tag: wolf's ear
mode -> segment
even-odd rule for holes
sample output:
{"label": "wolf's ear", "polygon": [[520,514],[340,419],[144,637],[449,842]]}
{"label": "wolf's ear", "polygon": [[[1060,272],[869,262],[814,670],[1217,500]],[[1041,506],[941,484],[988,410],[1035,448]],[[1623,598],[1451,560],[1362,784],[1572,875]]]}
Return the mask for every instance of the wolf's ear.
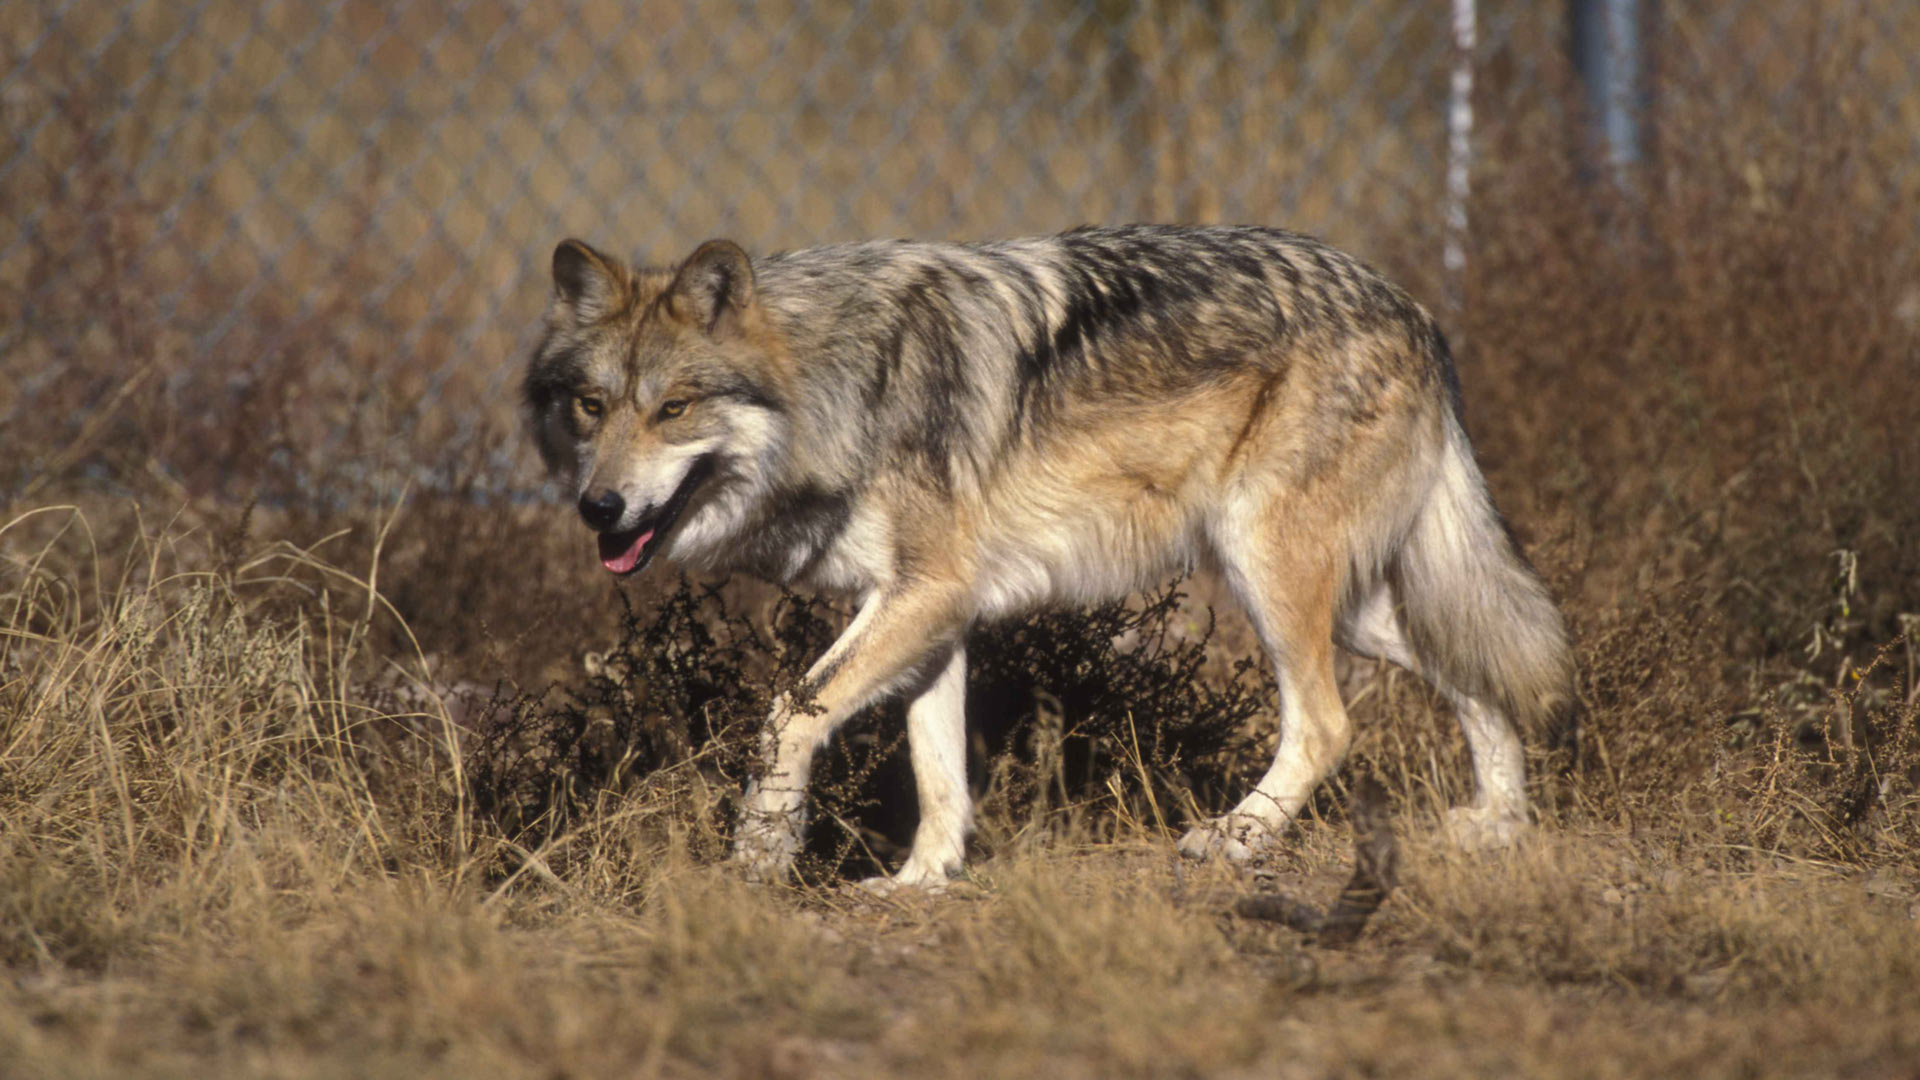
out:
{"label": "wolf's ear", "polygon": [[552,256],[552,271],[555,289],[551,312],[556,320],[582,325],[602,319],[617,309],[625,293],[626,272],[617,261],[601,254],[580,240],[567,238],[557,246]]}
{"label": "wolf's ear", "polygon": [[740,246],[729,240],[715,239],[704,243],[682,263],[669,290],[669,301],[674,312],[710,335],[717,337],[738,330],[742,319],[755,303],[755,280],[750,258]]}

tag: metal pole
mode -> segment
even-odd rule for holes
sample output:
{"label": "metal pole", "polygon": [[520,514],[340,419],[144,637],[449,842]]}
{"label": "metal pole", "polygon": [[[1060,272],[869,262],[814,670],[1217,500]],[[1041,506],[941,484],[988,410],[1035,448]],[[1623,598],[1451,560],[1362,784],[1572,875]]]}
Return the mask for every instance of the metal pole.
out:
{"label": "metal pole", "polygon": [[1569,0],[1570,49],[1574,65],[1584,84],[1598,139],[1604,143],[1604,160],[1618,179],[1641,161],[1640,86],[1642,78],[1641,0]]}
{"label": "metal pole", "polygon": [[1452,40],[1454,55],[1447,116],[1448,145],[1446,178],[1445,233],[1443,265],[1449,307],[1457,315],[1464,302],[1465,241],[1467,228],[1471,157],[1473,57],[1476,42],[1477,0],[1452,0]]}

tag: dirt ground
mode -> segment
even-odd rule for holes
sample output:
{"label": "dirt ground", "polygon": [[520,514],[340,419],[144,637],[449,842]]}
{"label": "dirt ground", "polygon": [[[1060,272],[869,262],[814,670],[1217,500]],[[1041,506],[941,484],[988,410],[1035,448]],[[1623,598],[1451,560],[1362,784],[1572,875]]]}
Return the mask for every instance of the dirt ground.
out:
{"label": "dirt ground", "polygon": [[1911,1076],[1920,1057],[1920,946],[1911,897],[1856,874],[1790,864],[1730,873],[1695,864],[1663,869],[1624,836],[1553,835],[1517,854],[1469,862],[1415,845],[1411,879],[1352,950],[1320,950],[1284,929],[1225,914],[1234,896],[1280,886],[1329,895],[1345,873],[1318,829],[1271,879],[1181,864],[1149,838],[991,859],[948,896],[875,900],[850,887],[791,895],[748,887],[712,867],[675,867],[634,907],[457,891],[422,880],[301,900],[311,913],[296,920],[153,944],[98,971],[20,970],[0,994],[0,1042],[12,1075],[529,1076],[1110,1076],[1532,1075],[1537,1076]]}

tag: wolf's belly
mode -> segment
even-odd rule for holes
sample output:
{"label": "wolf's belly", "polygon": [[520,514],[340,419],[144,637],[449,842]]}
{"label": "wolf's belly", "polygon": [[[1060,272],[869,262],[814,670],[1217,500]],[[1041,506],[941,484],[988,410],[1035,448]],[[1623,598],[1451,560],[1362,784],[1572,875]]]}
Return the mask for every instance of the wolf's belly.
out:
{"label": "wolf's belly", "polygon": [[1148,497],[1126,506],[1083,506],[1047,512],[1014,514],[979,540],[974,568],[974,601],[979,615],[988,618],[1010,615],[1044,606],[1091,604],[1118,598],[1193,566],[1201,547],[1200,530],[1192,515],[1168,501]]}

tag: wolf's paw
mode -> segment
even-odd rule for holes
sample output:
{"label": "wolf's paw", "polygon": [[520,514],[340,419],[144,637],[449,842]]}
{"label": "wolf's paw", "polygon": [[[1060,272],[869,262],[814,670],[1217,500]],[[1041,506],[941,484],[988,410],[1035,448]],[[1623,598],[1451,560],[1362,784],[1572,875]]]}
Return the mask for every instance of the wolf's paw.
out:
{"label": "wolf's paw", "polygon": [[1504,849],[1514,846],[1531,827],[1524,814],[1478,806],[1453,807],[1447,811],[1444,829],[1449,842],[1461,850],[1475,852]]}
{"label": "wolf's paw", "polygon": [[897,872],[889,877],[870,880],[887,882],[890,889],[910,888],[929,893],[943,893],[963,872],[963,864],[956,860],[950,861],[937,858],[924,858],[916,854],[910,856]]}
{"label": "wolf's paw", "polygon": [[758,884],[777,884],[785,881],[800,850],[799,828],[792,815],[749,811],[744,814],[734,839],[732,862],[750,882]]}
{"label": "wolf's paw", "polygon": [[731,860],[733,865],[750,884],[768,885],[785,883],[792,871],[795,853],[782,850],[770,850],[756,846],[736,844]]}
{"label": "wolf's paw", "polygon": [[1276,831],[1264,821],[1247,815],[1231,814],[1204,823],[1189,830],[1177,843],[1178,852],[1187,858],[1201,860],[1217,857],[1236,863],[1246,863],[1271,845]]}
{"label": "wolf's paw", "polygon": [[896,874],[891,876],[879,876],[863,879],[856,883],[859,890],[873,897],[885,899],[918,895],[931,896],[941,896],[947,892],[948,882],[943,878],[936,881],[906,881]]}
{"label": "wolf's paw", "polygon": [[957,891],[963,894],[977,890],[965,882],[964,865],[957,861],[923,860],[910,856],[906,863],[894,875],[864,879],[856,884],[858,888],[873,896],[887,898],[902,894],[930,896],[945,896]]}

